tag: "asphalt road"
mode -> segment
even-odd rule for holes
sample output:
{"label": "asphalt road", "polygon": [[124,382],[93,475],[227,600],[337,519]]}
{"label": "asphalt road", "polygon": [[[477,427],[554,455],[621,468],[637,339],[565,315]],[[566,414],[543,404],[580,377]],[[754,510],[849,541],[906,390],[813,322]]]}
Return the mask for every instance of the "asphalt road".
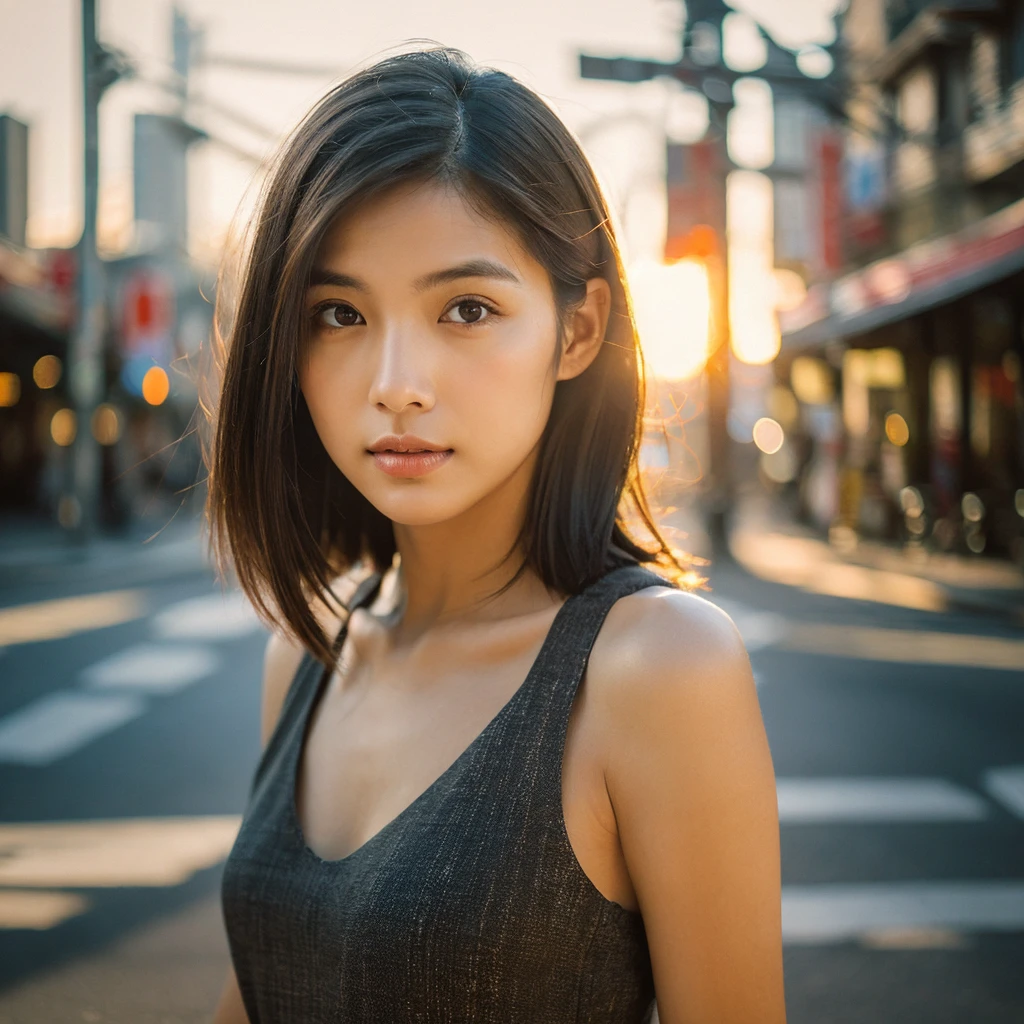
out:
{"label": "asphalt road", "polygon": [[[232,840],[258,752],[259,675],[265,632],[236,597],[222,596],[210,573],[184,559],[133,571],[127,562],[107,572],[8,576],[0,588],[0,1023],[74,1022],[208,1022],[228,963],[218,899],[220,865]],[[822,597],[723,568],[713,572],[714,598],[734,616],[749,645],[779,782],[782,837],[787,998],[790,1024],[1024,1022],[1024,637],[996,620],[907,610],[879,603]]]}

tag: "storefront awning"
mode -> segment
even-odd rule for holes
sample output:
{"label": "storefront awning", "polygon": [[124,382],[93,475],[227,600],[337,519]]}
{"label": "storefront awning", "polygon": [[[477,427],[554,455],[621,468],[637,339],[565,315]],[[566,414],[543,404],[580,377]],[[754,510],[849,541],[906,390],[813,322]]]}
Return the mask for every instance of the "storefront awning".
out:
{"label": "storefront awning", "polygon": [[797,350],[864,333],[956,300],[1024,269],[1024,200],[1019,201],[959,232],[917,244],[896,255],[878,261],[828,284],[812,287],[805,302],[795,310],[780,315],[784,350]]}

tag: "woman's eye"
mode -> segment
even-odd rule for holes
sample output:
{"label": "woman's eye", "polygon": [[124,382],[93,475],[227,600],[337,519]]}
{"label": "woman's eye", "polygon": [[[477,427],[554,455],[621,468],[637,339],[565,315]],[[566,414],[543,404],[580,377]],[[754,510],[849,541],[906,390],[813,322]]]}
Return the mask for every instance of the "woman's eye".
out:
{"label": "woman's eye", "polygon": [[482,302],[478,300],[471,300],[467,299],[457,303],[448,310],[446,316],[453,317],[450,322],[465,324],[471,324],[483,321],[493,315],[493,310]]}
{"label": "woman's eye", "polygon": [[356,326],[363,322],[361,315],[352,306],[336,304],[320,308],[315,317],[322,325],[333,328],[339,328]]}

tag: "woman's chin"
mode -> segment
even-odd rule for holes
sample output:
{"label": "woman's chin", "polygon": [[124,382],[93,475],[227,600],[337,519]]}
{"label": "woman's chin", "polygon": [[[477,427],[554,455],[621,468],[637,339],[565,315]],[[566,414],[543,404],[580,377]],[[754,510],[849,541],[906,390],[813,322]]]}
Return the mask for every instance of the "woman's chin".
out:
{"label": "woman's chin", "polygon": [[423,527],[436,526],[457,518],[472,506],[473,501],[458,502],[453,500],[451,495],[430,496],[425,494],[410,494],[397,498],[393,495],[373,497],[368,496],[372,504],[396,526],[413,527]]}

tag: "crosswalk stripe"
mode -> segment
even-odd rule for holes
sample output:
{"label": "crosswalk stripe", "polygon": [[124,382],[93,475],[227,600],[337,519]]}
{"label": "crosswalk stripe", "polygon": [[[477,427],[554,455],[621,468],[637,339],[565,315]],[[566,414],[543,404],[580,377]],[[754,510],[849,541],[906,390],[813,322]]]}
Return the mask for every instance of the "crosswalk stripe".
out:
{"label": "crosswalk stripe", "polygon": [[0,824],[0,886],[85,888],[133,886],[158,887],[179,885],[198,871],[218,863],[226,857],[236,836],[241,820],[238,815],[206,816]]}
{"label": "crosswalk stripe", "polygon": [[145,708],[145,701],[134,695],[103,695],[60,691],[40,698],[0,720],[0,763],[13,763],[41,767],[73,752],[97,737],[141,715]]}
{"label": "crosswalk stripe", "polygon": [[92,689],[110,689],[165,693],[177,691],[216,671],[220,660],[211,648],[199,646],[140,644],[123,649],[83,670],[81,676],[82,683]]}
{"label": "crosswalk stripe", "polygon": [[996,636],[844,625],[789,620],[778,614],[757,609],[740,602],[713,596],[711,600],[732,618],[751,653],[770,646],[801,653],[829,655],[836,657],[913,664],[928,664],[1015,671],[1024,670],[1024,640]]}
{"label": "crosswalk stripe", "polygon": [[0,929],[43,930],[51,928],[72,917],[79,915],[89,908],[89,901],[80,894],[55,891],[0,890]]}
{"label": "crosswalk stripe", "polygon": [[990,795],[1002,804],[1012,813],[1018,817],[1024,818],[1024,765],[989,770],[984,776],[984,784]]}
{"label": "crosswalk stripe", "polygon": [[230,639],[247,635],[260,630],[262,626],[251,605],[241,592],[235,591],[226,594],[212,594],[179,602],[164,609],[153,617],[151,624],[155,635],[165,639]]}
{"label": "crosswalk stripe", "polygon": [[778,614],[762,611],[739,602],[714,596],[712,601],[730,616],[738,629],[748,651],[755,651],[775,644],[784,638],[787,632],[786,620]]}
{"label": "crosswalk stripe", "polygon": [[988,805],[980,797],[943,779],[915,778],[779,778],[777,782],[780,822],[788,824],[828,822],[920,822],[980,820],[989,816]]}
{"label": "crosswalk stripe", "polygon": [[780,642],[780,646],[790,650],[846,658],[893,662],[982,668],[1017,671],[1024,670],[1024,640],[992,636],[835,625],[794,621],[790,626],[787,634]]}
{"label": "crosswalk stripe", "polygon": [[1024,880],[961,882],[919,882],[784,886],[782,896],[783,940],[790,945],[847,941],[868,933],[899,928],[945,928],[957,931],[1024,931]]}

